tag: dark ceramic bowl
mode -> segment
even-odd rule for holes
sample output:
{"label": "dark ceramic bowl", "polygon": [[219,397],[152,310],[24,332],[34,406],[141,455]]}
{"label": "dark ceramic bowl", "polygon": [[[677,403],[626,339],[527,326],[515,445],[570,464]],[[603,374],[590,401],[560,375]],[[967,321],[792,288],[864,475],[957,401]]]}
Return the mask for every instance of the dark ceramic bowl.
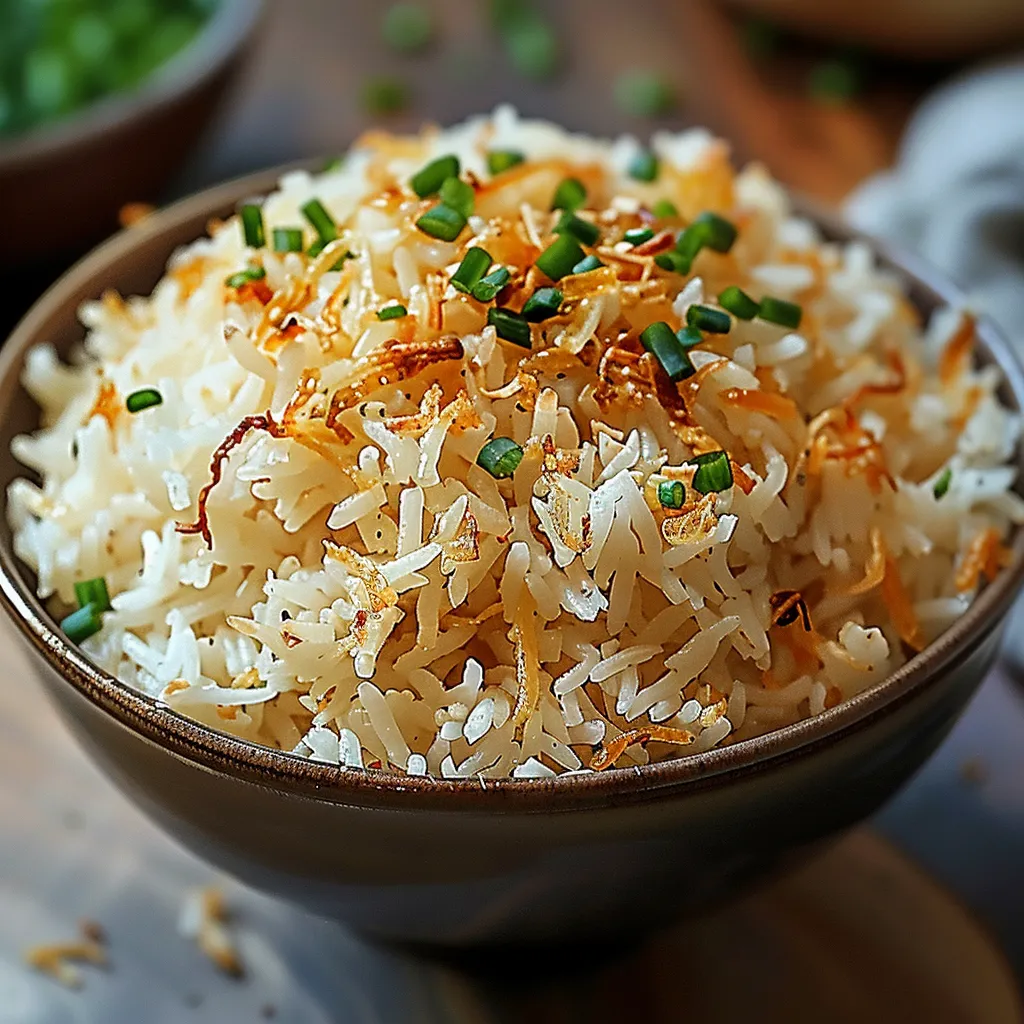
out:
{"label": "dark ceramic bowl", "polygon": [[[940,640],[872,689],[810,720],[722,749],[637,768],[539,780],[453,781],[347,771],[239,741],[192,722],[104,674],[68,642],[34,594],[32,575],[14,558],[6,516],[0,526],[0,593],[8,613],[34,650],[40,678],[72,731],[125,792],[182,843],[243,881],[377,936],[423,943],[457,945],[579,938],[593,944],[721,902],[869,815],[917,769],[947,733],[995,658],[1004,617],[1024,575],[1024,532],[1015,537],[1012,563]],[[62,278],[27,315],[0,354],[0,482],[5,486],[22,471],[10,454],[10,438],[37,426],[37,410],[18,382],[27,349],[45,339],[64,352],[83,335],[74,313],[81,302],[113,287],[123,293],[149,293],[173,249],[203,234],[209,218],[228,215],[240,198],[272,189],[278,174],[269,171],[183,201],[107,242]],[[985,323],[979,328],[981,357],[1002,367],[1004,400],[1019,410],[1024,400],[1024,375],[1005,342]],[[883,261],[902,276],[922,314],[957,295],[878,247]],[[849,238],[848,230],[825,224],[832,237]]]}
{"label": "dark ceramic bowl", "polygon": [[194,40],[134,90],[104,98],[61,121],[0,142],[0,222],[5,226],[0,240],[0,269],[31,264],[48,257],[79,253],[117,228],[117,212],[126,202],[154,200],[186,159],[251,48],[263,6],[262,0],[221,0],[220,6]]}

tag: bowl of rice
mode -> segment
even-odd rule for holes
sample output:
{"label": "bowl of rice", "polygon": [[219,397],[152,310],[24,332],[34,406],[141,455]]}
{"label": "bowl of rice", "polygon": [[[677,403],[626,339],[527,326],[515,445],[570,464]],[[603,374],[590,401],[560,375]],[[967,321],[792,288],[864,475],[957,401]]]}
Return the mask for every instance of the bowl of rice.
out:
{"label": "bowl of rice", "polygon": [[0,356],[6,512],[0,546],[0,591],[66,721],[115,780],[180,840],[248,882],[384,938],[454,945],[640,935],[648,924],[713,906],[869,814],[921,764],[951,726],[994,658],[1004,617],[1022,578],[1019,418],[1024,381],[1009,348],[946,284],[793,200],[758,165],[734,170],[725,145],[701,130],[607,143],[501,110],[410,138],[371,132],[332,166],[268,171],[186,200],[114,238],[69,272],[24,319]]}

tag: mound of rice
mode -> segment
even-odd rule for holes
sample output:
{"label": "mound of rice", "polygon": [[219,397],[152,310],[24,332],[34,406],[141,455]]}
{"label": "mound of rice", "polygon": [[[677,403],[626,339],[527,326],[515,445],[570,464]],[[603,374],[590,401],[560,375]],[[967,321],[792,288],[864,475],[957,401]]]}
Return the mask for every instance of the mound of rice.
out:
{"label": "mound of rice", "polygon": [[[75,582],[104,577],[113,603],[83,647],[100,666],[178,711],[242,738],[348,768],[456,777],[526,777],[641,764],[738,741],[816,714],[879,681],[956,619],[1005,559],[1004,539],[1024,508],[1011,489],[1018,420],[997,400],[998,371],[972,365],[973,319],[948,309],[926,326],[866,246],[824,243],[813,225],[790,214],[785,194],[758,166],[734,173],[724,144],[699,131],[608,144],[501,111],[411,139],[371,133],[334,170],[289,173],[261,206],[266,245],[247,245],[237,216],[177,253],[150,298],[104,296],[81,310],[88,337],[69,367],[47,346],[31,352],[23,381],[42,409],[42,429],[16,441],[15,454],[42,482],[16,481],[7,501],[19,556],[38,573],[38,591],[60,615],[75,605]],[[421,198],[409,183],[434,158],[457,155],[462,182]],[[471,246],[486,250],[491,286],[468,293],[449,283]],[[715,317],[719,296],[736,285],[755,301],[741,316]],[[653,322],[667,323],[672,353],[646,351],[639,334]],[[534,264],[561,237],[557,283]],[[160,403],[133,414],[125,400],[145,387],[157,390]],[[437,208],[458,233],[452,242],[428,233]],[[518,311],[542,288],[541,307],[529,322]],[[704,331],[674,334],[691,319]]]}

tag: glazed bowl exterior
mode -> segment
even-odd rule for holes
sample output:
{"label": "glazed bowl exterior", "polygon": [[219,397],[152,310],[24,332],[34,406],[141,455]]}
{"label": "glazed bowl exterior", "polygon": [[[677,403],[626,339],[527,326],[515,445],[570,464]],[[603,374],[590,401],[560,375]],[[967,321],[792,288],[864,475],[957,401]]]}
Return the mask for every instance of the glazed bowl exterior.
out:
{"label": "glazed bowl exterior", "polygon": [[[538,780],[438,780],[341,769],[233,739],[190,721],[103,673],[66,639],[34,595],[32,575],[15,559],[6,515],[0,525],[0,596],[8,614],[33,650],[40,679],[71,731],[117,784],[182,844],[249,884],[384,939],[450,946],[576,940],[598,942],[717,905],[871,814],[922,764],[946,734],[995,659],[1004,618],[1024,574],[1024,535],[1014,538],[1012,563],[945,635],[880,684],[817,717],[729,747],[644,767]],[[279,170],[227,184],[172,207],[109,241],[66,274],[27,315],[0,354],[0,404],[8,412],[0,429],[0,482],[5,487],[23,471],[9,453],[12,436],[35,428],[38,412],[18,381],[28,348],[46,340],[64,352],[82,337],[75,309],[107,289],[148,294],[173,250],[201,235],[210,218],[228,215],[240,198],[273,189]],[[952,290],[875,243],[881,261],[902,275],[921,314],[958,297]],[[998,363],[1004,373],[1003,399],[1017,409],[1024,403],[1024,375],[1005,342],[984,322],[979,327],[980,358]],[[816,215],[828,236],[848,239],[852,233]]]}
{"label": "glazed bowl exterior", "polygon": [[0,268],[29,266],[47,258],[78,254],[116,229],[118,211],[126,202],[154,200],[178,170],[217,111],[220,102],[252,48],[263,8],[263,0],[224,0],[193,41],[132,91],[103,98],[65,119],[0,142],[0,217],[5,229],[0,240]]}

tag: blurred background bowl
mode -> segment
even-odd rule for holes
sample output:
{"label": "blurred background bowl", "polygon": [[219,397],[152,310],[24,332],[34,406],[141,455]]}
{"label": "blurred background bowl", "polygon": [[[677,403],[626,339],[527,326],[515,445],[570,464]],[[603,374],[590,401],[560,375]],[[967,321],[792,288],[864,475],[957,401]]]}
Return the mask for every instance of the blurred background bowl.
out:
{"label": "blurred background bowl", "polygon": [[217,111],[219,104],[252,48],[262,14],[263,0],[221,0],[211,18],[188,45],[151,73],[136,88],[108,95],[59,120],[11,137],[0,136],[0,221],[5,226],[0,241],[0,269],[23,269],[39,262],[71,258],[117,228],[119,208],[129,202],[154,200],[181,167]]}
{"label": "blurred background bowl", "polygon": [[[1024,577],[1024,531],[1017,531],[1011,564],[936,642],[877,685],[811,719],[731,746],[661,763],[551,779],[451,780],[347,770],[236,739],[204,727],[104,673],[68,641],[35,594],[34,579],[14,555],[10,525],[0,518],[0,601],[32,649],[34,667],[69,728],[109,776],[177,841],[249,885],[383,939],[453,946],[576,940],[594,951],[644,935],[676,918],[722,906],[755,882],[799,861],[878,809],[927,760],[955,722],[996,657],[1005,615]],[[164,209],[107,242],[65,275],[27,314],[0,355],[0,492],[25,471],[11,455],[11,437],[37,427],[39,411],[19,381],[31,346],[46,340],[64,357],[84,335],[76,314],[81,303],[113,288],[125,295],[150,293],[174,250],[202,235],[210,219],[229,216],[240,199],[273,190],[282,167],[223,185]],[[961,297],[929,271],[873,242],[881,265],[899,276],[923,317]],[[979,322],[979,356],[1003,371],[1002,399],[1016,411],[1024,405],[1024,369],[989,323]],[[831,238],[851,240],[853,232],[805,208]]]}

